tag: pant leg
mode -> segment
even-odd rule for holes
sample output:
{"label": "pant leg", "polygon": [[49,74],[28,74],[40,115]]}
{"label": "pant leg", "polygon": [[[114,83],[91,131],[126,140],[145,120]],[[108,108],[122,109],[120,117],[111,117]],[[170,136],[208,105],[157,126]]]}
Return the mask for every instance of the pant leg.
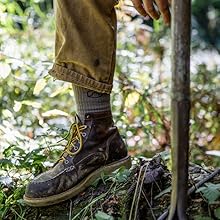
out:
{"label": "pant leg", "polygon": [[67,81],[82,87],[104,93],[110,93],[112,89],[113,79],[115,64],[116,40],[116,16],[114,7],[117,2],[116,0],[55,0],[56,28],[55,53],[55,63],[49,73],[54,77],[61,80]]}

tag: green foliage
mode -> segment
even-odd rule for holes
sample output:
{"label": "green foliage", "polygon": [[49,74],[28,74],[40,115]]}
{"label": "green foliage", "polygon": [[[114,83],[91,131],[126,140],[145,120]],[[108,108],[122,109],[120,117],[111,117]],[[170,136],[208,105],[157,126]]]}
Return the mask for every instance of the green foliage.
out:
{"label": "green foliage", "polygon": [[99,183],[101,181],[106,184],[106,182],[110,181],[114,182],[123,183],[127,181],[129,177],[130,173],[130,171],[124,167],[122,167],[118,169],[111,174],[107,175],[103,173],[101,177],[96,180],[93,184],[94,187],[96,187]]}
{"label": "green foliage", "polygon": [[129,177],[130,173],[130,171],[129,170],[122,167],[118,170],[118,171],[115,176],[116,181],[120,183],[123,183],[127,181]]}
{"label": "green foliage", "polygon": [[196,217],[195,215],[193,219],[198,220],[212,220],[212,218],[207,216],[203,216],[197,215]]}
{"label": "green foliage", "polygon": [[197,193],[201,192],[206,199],[207,199],[208,203],[213,203],[213,202],[218,200],[220,196],[220,184],[214,184],[209,182],[204,184],[206,185],[201,187],[196,191]]}
{"label": "green foliage", "polygon": [[200,0],[193,0],[192,3],[192,12],[194,16],[193,19],[193,23],[192,21],[194,31],[193,32],[193,41],[195,46],[199,47],[204,46],[202,47],[210,46],[210,45],[215,48],[219,51],[220,49],[220,31],[218,27],[219,27],[220,23],[220,2],[217,0],[202,1]]}
{"label": "green foliage", "polygon": [[51,13],[51,9],[53,5],[53,1],[51,0],[27,0],[29,1],[19,0],[12,1],[10,0],[2,0],[0,3],[0,9],[1,19],[0,26],[1,28],[5,28],[8,32],[12,33],[16,33],[17,30],[27,30],[29,24],[30,25],[31,25],[35,28],[39,27],[42,23],[47,17],[48,13]]}
{"label": "green foliage", "polygon": [[217,219],[220,219],[220,207],[219,207],[215,209],[214,214]]}
{"label": "green foliage", "polygon": [[96,220],[113,220],[113,217],[103,212],[99,211],[95,214]]}

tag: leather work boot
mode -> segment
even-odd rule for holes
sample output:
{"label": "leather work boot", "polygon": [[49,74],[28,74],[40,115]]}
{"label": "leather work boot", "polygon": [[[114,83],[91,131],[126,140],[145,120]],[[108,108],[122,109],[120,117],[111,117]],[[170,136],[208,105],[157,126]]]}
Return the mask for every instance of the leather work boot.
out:
{"label": "leather work boot", "polygon": [[24,196],[24,200],[26,204],[37,207],[53,205],[69,199],[83,191],[89,186],[98,178],[100,177],[102,173],[109,174],[122,166],[130,169],[131,163],[130,156],[127,155],[127,149],[117,129],[113,124],[111,112],[102,112],[100,113],[86,114],[84,124],[79,122],[72,125],[70,129],[70,137],[68,138],[68,142],[58,162],[49,170],[35,177],[28,185]]}

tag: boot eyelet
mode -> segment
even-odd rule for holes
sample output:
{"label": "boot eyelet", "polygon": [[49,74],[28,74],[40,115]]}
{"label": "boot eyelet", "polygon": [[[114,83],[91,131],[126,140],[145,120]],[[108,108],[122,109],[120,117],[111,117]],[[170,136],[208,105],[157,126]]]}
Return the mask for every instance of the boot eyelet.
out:
{"label": "boot eyelet", "polygon": [[86,137],[87,134],[84,132],[82,132],[82,137]]}
{"label": "boot eyelet", "polygon": [[77,148],[79,147],[75,146],[72,148],[76,151],[79,149]]}
{"label": "boot eyelet", "polygon": [[69,172],[75,169],[75,168],[72,164],[72,166],[66,168],[66,171]]}
{"label": "boot eyelet", "polygon": [[65,164],[69,164],[69,161],[67,160],[64,161]]}

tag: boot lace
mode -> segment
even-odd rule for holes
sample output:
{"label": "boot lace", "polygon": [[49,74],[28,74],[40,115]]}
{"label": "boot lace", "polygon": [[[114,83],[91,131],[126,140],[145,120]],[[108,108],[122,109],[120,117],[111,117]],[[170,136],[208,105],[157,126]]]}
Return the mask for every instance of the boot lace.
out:
{"label": "boot lace", "polygon": [[[64,161],[66,156],[68,155],[73,156],[77,154],[81,151],[83,143],[83,137],[84,135],[83,130],[84,130],[88,127],[85,125],[80,125],[77,123],[73,123],[70,128],[68,134],[62,139],[68,139],[68,141],[61,156],[60,157],[59,161]],[[76,146],[76,143],[79,143],[79,146]],[[74,152],[70,151],[73,149],[74,149]]]}

